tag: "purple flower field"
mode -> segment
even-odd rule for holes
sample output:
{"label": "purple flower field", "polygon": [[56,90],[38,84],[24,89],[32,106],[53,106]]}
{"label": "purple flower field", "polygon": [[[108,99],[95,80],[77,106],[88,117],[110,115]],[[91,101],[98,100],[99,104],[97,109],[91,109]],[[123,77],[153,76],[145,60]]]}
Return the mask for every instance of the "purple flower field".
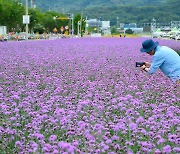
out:
{"label": "purple flower field", "polygon": [[[141,43],[146,38],[81,38],[77,39],[67,39],[36,41],[10,42],[0,43],[0,153],[4,154],[13,153],[25,154],[30,153],[60,154],[89,153],[105,153],[109,154],[124,153],[180,153],[180,93],[173,83],[159,70],[151,76],[135,67],[135,61],[151,61],[152,57],[146,54],[140,53]],[[180,43],[175,41],[165,40],[158,40],[160,45],[166,45],[175,49],[180,50]]]}

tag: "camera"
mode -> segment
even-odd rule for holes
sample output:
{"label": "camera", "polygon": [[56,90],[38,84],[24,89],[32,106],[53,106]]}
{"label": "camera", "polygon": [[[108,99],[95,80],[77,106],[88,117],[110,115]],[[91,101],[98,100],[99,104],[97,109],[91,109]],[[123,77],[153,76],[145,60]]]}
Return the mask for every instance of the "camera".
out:
{"label": "camera", "polygon": [[141,66],[145,65],[145,62],[136,62],[136,67],[143,67]]}

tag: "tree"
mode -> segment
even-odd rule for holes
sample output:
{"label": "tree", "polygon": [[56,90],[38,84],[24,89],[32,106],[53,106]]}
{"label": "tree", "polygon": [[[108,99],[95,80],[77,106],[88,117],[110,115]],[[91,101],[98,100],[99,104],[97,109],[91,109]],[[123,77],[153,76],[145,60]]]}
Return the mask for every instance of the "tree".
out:
{"label": "tree", "polygon": [[29,27],[29,28],[32,33],[35,26],[38,22],[36,11],[35,9],[30,8],[29,11],[30,20]]}
{"label": "tree", "polygon": [[63,26],[63,27],[67,25],[68,25],[68,20],[62,20],[58,18],[62,17],[66,17],[65,15],[52,11],[49,12],[49,11],[45,13],[43,17],[43,22],[42,20],[43,25],[47,32],[53,32],[53,29],[56,28],[57,28],[58,32],[60,32],[60,27]]}
{"label": "tree", "polygon": [[128,34],[133,34],[135,32],[131,29],[128,29],[124,32]]}
{"label": "tree", "polygon": [[23,25],[22,21],[22,17],[25,11],[24,8],[18,0],[16,1],[8,0],[6,1],[0,0],[0,25],[2,25],[7,26],[7,30],[9,31],[13,30],[14,31],[18,31]]}
{"label": "tree", "polygon": [[111,34],[118,34],[120,32],[118,32],[116,27],[114,25],[111,29]]}
{"label": "tree", "polygon": [[[76,14],[74,18],[74,33],[77,34],[78,32],[78,23],[79,21],[82,25],[81,26],[81,33],[80,31],[82,37],[84,30],[85,32],[85,24],[86,26],[85,19],[84,18],[81,18],[81,14]],[[80,20],[82,19],[82,21]]]}
{"label": "tree", "polygon": [[37,32],[41,34],[44,32],[43,20],[44,14],[38,9],[34,9],[36,14],[36,17],[33,29],[35,33]]}

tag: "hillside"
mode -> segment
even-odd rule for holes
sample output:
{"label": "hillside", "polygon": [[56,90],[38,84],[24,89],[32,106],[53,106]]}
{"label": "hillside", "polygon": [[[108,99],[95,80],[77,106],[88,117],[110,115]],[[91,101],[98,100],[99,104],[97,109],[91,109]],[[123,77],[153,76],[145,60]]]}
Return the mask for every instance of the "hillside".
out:
{"label": "hillside", "polygon": [[[38,8],[40,8],[45,11],[45,10],[49,10],[49,9],[57,11],[61,11],[68,12],[74,10],[75,10],[79,11],[83,9],[84,10],[95,7],[102,6],[110,7],[120,5],[130,5],[137,6],[154,5],[159,5],[164,3],[168,0],[50,0],[35,0],[35,2]],[[24,2],[26,1],[24,0],[23,0]]]}
{"label": "hillside", "polygon": [[146,22],[150,22],[152,18],[156,18],[158,22],[168,22],[176,20],[180,21],[180,15],[179,8],[176,6],[180,6],[180,1],[178,0],[90,0],[92,1],[86,0],[50,0],[52,1],[46,0],[38,0],[40,1],[35,1],[37,8],[39,8],[43,11],[52,10],[50,11],[55,11],[63,13],[81,13],[83,9],[83,16],[87,16],[89,18],[100,18],[103,20],[110,20],[112,25],[115,25],[117,21],[117,17],[119,17],[119,22],[136,22],[141,23]]}

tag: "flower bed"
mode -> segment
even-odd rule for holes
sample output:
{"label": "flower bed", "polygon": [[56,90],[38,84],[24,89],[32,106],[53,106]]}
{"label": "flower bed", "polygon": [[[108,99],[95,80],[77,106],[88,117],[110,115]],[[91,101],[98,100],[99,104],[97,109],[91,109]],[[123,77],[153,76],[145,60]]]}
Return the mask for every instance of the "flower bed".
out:
{"label": "flower bed", "polygon": [[[180,153],[179,143],[180,145],[179,131],[180,115],[180,94],[174,86],[172,82],[159,71],[151,77],[134,66],[136,61],[151,61],[151,57],[145,54],[140,54],[139,49],[144,38],[82,38],[78,39],[67,39],[36,41],[14,42],[1,43],[0,46],[0,150],[3,154],[9,153],[64,153],[107,153],[111,154],[118,153],[160,153]],[[166,45],[178,50],[180,49],[178,42],[165,40],[159,40],[160,45]]]}

